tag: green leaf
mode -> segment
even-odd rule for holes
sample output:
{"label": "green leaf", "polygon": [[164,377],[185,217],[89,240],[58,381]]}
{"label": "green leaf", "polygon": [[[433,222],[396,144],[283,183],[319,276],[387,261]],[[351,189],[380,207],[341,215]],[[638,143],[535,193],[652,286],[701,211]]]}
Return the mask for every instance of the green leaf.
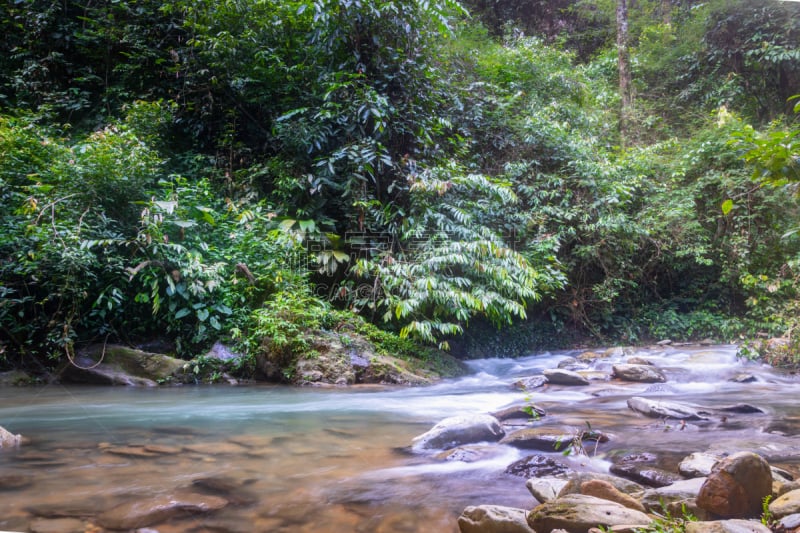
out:
{"label": "green leaf", "polygon": [[182,308],[175,314],[174,318],[176,319],[180,319],[190,314],[191,310],[187,308]]}
{"label": "green leaf", "polygon": [[196,315],[199,321],[202,322],[206,320],[209,316],[209,312],[207,308],[201,308],[196,311]]}
{"label": "green leaf", "polygon": [[732,209],[734,205],[733,201],[731,199],[727,199],[722,203],[721,208],[723,215],[727,216],[730,212]]}

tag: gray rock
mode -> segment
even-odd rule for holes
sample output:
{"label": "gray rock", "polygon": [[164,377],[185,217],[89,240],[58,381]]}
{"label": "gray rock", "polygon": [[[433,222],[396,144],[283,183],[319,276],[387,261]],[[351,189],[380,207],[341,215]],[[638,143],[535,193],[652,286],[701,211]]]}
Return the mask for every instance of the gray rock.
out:
{"label": "gray rock", "polygon": [[548,382],[547,378],[542,375],[526,377],[515,382],[513,385],[514,388],[520,390],[530,390],[544,386]]}
{"label": "gray rock", "polygon": [[414,438],[412,444],[412,448],[417,450],[448,449],[463,445],[481,442],[496,442],[506,435],[498,420],[493,416],[486,414],[477,414],[469,416],[457,416],[444,419],[427,432]]}
{"label": "gray rock", "polygon": [[700,452],[696,452],[691,454],[682,460],[679,465],[679,470],[680,474],[688,478],[704,477],[709,475],[713,467],[723,456]]}
{"label": "gray rock", "polygon": [[664,470],[644,463],[632,462],[624,462],[615,464],[610,467],[610,472],[621,477],[627,478],[644,485],[652,487],[664,487],[682,479],[679,475]]}
{"label": "gray rock", "polygon": [[650,360],[640,356],[636,356],[627,358],[626,363],[630,365],[636,365],[655,366],[653,362]]}
{"label": "gray rock", "polygon": [[544,503],[555,499],[563,488],[568,483],[567,479],[549,476],[547,477],[534,478],[526,481],[526,486],[539,503]]}
{"label": "gray rock", "polygon": [[589,384],[589,380],[580,374],[574,371],[558,368],[560,369],[548,369],[543,371],[543,375],[547,378],[548,382],[554,384],[574,386],[584,386]]}
{"label": "gray rock", "polygon": [[13,370],[5,372],[0,372],[0,386],[18,386],[31,384],[35,381],[30,375],[20,370]]}
{"label": "gray rock", "polygon": [[749,383],[757,381],[757,378],[753,374],[745,373],[740,373],[729,379],[730,382],[741,383]]}
{"label": "gray rock", "polygon": [[666,382],[666,377],[662,371],[654,366],[638,364],[620,364],[612,366],[614,377],[627,381],[650,383],[657,383]]}
{"label": "gray rock", "polygon": [[770,529],[757,521],[753,521],[737,519],[732,520],[697,522],[691,522],[687,523],[685,533],[771,533]]}
{"label": "gray rock", "polygon": [[578,494],[570,494],[539,505],[530,511],[527,520],[529,525],[536,531],[549,531],[560,528],[565,529],[569,533],[584,533],[593,527],[608,527],[621,524],[646,526],[652,522],[651,518],[641,512],[627,508],[617,503],[590,496]]}
{"label": "gray rock", "polygon": [[18,434],[16,435],[11,433],[4,428],[0,426],[0,449],[5,448],[17,448],[22,442],[22,436]]}
{"label": "gray rock", "polygon": [[545,427],[537,427],[518,430],[506,435],[499,443],[509,445],[516,448],[542,451],[546,452],[564,451],[571,445],[575,432],[569,428]]}
{"label": "gray rock", "polygon": [[800,513],[785,516],[779,520],[779,525],[786,530],[792,531],[799,527],[800,527]]}
{"label": "gray rock", "polygon": [[714,466],[697,496],[698,506],[722,518],[747,518],[758,517],[762,510],[763,499],[772,493],[772,475],[768,463],[760,456],[751,452],[739,452],[723,459]]}
{"label": "gray rock", "polygon": [[528,420],[533,419],[537,419],[546,415],[545,410],[530,403],[523,403],[510,406],[490,414],[502,422],[507,420],[520,419]]}
{"label": "gray rock", "polygon": [[657,400],[640,397],[632,397],[626,402],[629,408],[646,416],[656,418],[666,418],[682,420],[707,420],[707,412],[701,411],[694,407],[676,402]]}
{"label": "gray rock", "polygon": [[662,511],[662,504],[683,500],[695,499],[706,479],[705,477],[700,477],[687,480],[677,481],[670,485],[663,487],[646,490],[639,499],[646,509],[653,511]]}
{"label": "gray rock", "polygon": [[527,478],[535,478],[545,476],[563,475],[571,471],[570,467],[550,457],[542,455],[531,455],[517,461],[508,466],[505,470],[505,473]]}
{"label": "gray rock", "polygon": [[167,495],[155,497],[147,500],[136,500],[124,503],[101,514],[97,518],[96,522],[104,528],[122,530],[127,530],[145,527],[166,521],[174,517],[190,514],[201,514],[219,510],[228,505],[227,500],[219,497],[189,493],[181,495]]}
{"label": "gray rock", "polygon": [[557,368],[562,369],[572,369],[585,366],[586,365],[579,365],[577,358],[571,357],[567,357],[558,362]]}
{"label": "gray rock", "polygon": [[226,345],[220,342],[216,342],[205,355],[206,358],[211,359],[216,359],[222,361],[229,361],[241,358],[241,354],[235,352]]}
{"label": "gray rock", "polygon": [[467,506],[457,520],[461,533],[537,533],[529,527],[526,519],[527,510],[493,505]]}

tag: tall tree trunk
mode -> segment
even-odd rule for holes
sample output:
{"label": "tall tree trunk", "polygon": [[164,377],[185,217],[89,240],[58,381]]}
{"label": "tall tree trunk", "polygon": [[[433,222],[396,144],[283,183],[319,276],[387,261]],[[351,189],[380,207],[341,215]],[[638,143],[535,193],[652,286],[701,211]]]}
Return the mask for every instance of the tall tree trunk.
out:
{"label": "tall tree trunk", "polygon": [[630,60],[628,46],[628,0],[617,0],[616,16],[617,28],[618,65],[619,77],[619,88],[621,101],[620,118],[620,133],[622,144],[625,145],[629,126],[629,120],[632,103],[631,83]]}

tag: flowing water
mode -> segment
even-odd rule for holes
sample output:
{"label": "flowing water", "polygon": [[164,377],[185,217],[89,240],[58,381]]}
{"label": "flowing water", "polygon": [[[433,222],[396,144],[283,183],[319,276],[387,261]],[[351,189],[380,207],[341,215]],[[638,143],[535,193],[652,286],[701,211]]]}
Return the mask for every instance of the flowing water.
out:
{"label": "flowing water", "polygon": [[[586,387],[548,386],[524,392],[510,386],[521,377],[535,375],[575,353],[545,353],[521,359],[472,360],[473,375],[423,388],[300,389],[275,386],[208,386],[147,389],[54,386],[0,389],[0,426],[30,439],[17,450],[0,449],[0,531],[32,531],[45,518],[80,531],[100,531],[98,516],[124,503],[160,501],[188,494],[221,495],[231,502],[216,513],[166,516],[146,531],[173,532],[458,532],[456,518],[465,506],[486,503],[528,508],[536,503],[524,487],[525,479],[504,473],[505,467],[528,453],[497,444],[486,459],[473,462],[438,461],[430,454],[411,453],[410,440],[447,416],[494,411],[513,402],[533,402],[548,413],[534,424],[578,428],[590,426],[611,436],[610,441],[584,455],[564,457],[554,450],[553,456],[582,469],[604,471],[617,454],[642,451],[656,452],[668,468],[689,452],[754,450],[792,472],[800,472],[800,435],[799,379],[737,358],[734,346],[646,348],[638,352],[666,371],[668,384],[659,387],[601,379]],[[633,395],[712,406],[747,402],[766,413],[718,417],[701,424],[649,419],[628,409],[625,401]],[[629,353],[597,361],[592,367],[599,377],[610,373],[612,364],[627,358]],[[753,375],[757,381],[740,384],[729,380],[743,371]]]}

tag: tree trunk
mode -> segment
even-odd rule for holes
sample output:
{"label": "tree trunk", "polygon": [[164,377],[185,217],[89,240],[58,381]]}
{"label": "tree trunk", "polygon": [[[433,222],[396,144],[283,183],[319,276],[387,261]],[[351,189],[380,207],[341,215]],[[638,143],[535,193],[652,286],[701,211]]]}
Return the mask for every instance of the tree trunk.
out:
{"label": "tree trunk", "polygon": [[617,28],[618,65],[619,77],[619,88],[621,101],[620,118],[620,134],[622,143],[624,147],[628,132],[629,122],[629,117],[632,105],[631,83],[630,60],[628,48],[628,0],[617,0],[616,16]]}

